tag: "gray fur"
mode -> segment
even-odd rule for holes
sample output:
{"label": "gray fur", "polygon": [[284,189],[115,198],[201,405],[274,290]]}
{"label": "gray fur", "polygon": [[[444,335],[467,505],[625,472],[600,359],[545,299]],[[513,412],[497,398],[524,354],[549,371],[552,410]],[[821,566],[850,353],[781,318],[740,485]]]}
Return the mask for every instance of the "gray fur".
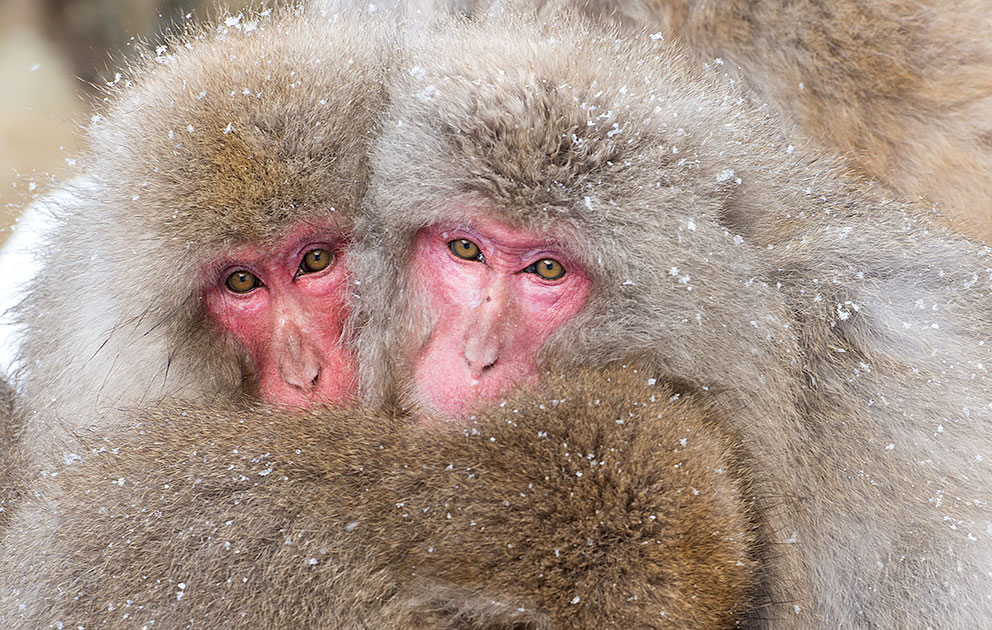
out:
{"label": "gray fur", "polygon": [[633,38],[650,34],[681,46],[695,63],[713,68],[754,91],[752,98],[768,105],[822,147],[844,153],[852,170],[885,183],[906,197],[927,199],[948,222],[987,240],[992,236],[992,184],[992,40],[984,35],[992,28],[992,17],[987,0],[725,0],[478,0],[458,3],[447,0],[417,0],[419,14],[442,11],[467,15],[519,11],[547,18],[573,8],[599,21],[615,23]]}
{"label": "gray fur", "polygon": [[[982,628],[992,616],[992,533],[989,406],[990,268],[987,250],[932,223],[920,209],[891,200],[845,172],[841,161],[809,151],[720,76],[702,76],[673,50],[646,36],[626,38],[569,18],[536,24],[512,16],[426,28],[412,39],[395,81],[387,122],[374,150],[369,197],[356,229],[365,245],[356,252],[356,277],[377,279],[363,285],[359,349],[366,395],[372,399],[390,385],[373,367],[429,335],[430,318],[421,317],[405,264],[416,230],[444,218],[471,220],[468,205],[509,224],[554,236],[593,276],[594,290],[584,311],[551,339],[542,354],[546,365],[567,366],[638,350],[687,389],[710,391],[755,458],[757,494],[773,545],[768,605],[756,614],[763,627]],[[402,376],[409,357],[391,357]]]}

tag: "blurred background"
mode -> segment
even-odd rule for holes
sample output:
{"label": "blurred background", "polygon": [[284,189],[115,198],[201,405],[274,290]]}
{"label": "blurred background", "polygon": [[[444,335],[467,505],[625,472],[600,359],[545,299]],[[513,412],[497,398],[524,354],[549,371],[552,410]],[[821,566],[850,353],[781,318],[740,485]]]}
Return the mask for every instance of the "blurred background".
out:
{"label": "blurred background", "polygon": [[0,0],[0,246],[8,238],[13,222],[30,200],[73,175],[72,160],[82,149],[80,130],[86,125],[95,102],[100,98],[99,89],[127,60],[137,42],[156,43],[169,28],[182,22],[187,14],[202,19],[226,10],[236,11],[248,4],[246,0]]}

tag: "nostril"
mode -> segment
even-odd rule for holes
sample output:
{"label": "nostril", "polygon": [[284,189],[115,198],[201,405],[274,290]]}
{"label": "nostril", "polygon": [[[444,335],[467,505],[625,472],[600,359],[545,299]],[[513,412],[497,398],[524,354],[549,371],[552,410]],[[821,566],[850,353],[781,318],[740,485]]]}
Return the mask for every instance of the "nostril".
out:
{"label": "nostril", "polygon": [[318,367],[315,375],[311,381],[311,385],[315,387],[316,387],[319,379],[321,375],[321,369],[322,368]]}
{"label": "nostril", "polygon": [[497,361],[495,358],[494,360],[490,362],[482,367],[482,371],[485,372],[489,370],[494,367]]}

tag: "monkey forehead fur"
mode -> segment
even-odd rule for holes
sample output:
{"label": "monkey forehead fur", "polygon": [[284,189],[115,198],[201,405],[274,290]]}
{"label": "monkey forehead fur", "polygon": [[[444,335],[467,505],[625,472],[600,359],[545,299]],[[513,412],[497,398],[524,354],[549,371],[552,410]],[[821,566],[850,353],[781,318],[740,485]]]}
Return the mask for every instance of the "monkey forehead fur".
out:
{"label": "monkey forehead fur", "polygon": [[[304,415],[191,407],[158,408],[134,416],[135,425],[112,432],[87,455],[38,487],[42,503],[46,484],[60,485],[61,509],[46,516],[47,536],[19,538],[17,526],[9,530],[2,562],[9,589],[0,594],[0,618],[5,628],[38,628],[57,618],[62,624],[123,628],[137,625],[226,627],[577,628],[732,628],[753,596],[758,546],[744,460],[737,441],[702,399],[676,396],[671,388],[633,365],[550,376],[547,384],[479,417],[464,433],[428,432],[404,419],[354,411],[321,410]],[[24,510],[22,518],[38,519],[38,511]]]}
{"label": "monkey forehead fur", "polygon": [[122,221],[138,216],[146,229],[183,240],[194,249],[204,241],[214,243],[220,233],[232,240],[260,241],[284,232],[288,225],[312,215],[340,217],[337,222],[346,228],[363,195],[367,176],[367,145],[375,128],[381,102],[381,78],[387,63],[382,27],[370,19],[352,20],[346,15],[323,16],[286,8],[216,25],[213,29],[193,26],[181,37],[173,37],[155,51],[145,50],[142,60],[111,88],[111,105],[94,121],[90,134],[93,158],[87,170],[96,178]]}

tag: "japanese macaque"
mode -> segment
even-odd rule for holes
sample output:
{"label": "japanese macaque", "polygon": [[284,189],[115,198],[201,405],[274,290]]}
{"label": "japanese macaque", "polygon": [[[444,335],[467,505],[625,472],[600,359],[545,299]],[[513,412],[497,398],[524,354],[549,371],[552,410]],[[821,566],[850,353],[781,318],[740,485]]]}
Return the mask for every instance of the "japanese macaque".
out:
{"label": "japanese macaque", "polygon": [[536,25],[521,18],[496,17],[414,32],[393,83],[388,114],[372,155],[373,178],[355,232],[363,243],[351,258],[356,277],[378,279],[362,285],[359,365],[367,398],[387,390],[390,382],[374,367],[391,356],[401,401],[450,415],[457,425],[544,372],[619,357],[635,348],[683,392],[705,391],[754,457],[758,505],[771,543],[768,602],[758,610],[764,628],[917,627],[979,628],[992,616],[992,479],[988,340],[992,335],[988,251],[930,222],[925,209],[886,199],[883,192],[848,176],[841,161],[809,151],[720,74],[706,73],[648,35],[624,37],[568,18]]}
{"label": "japanese macaque", "polygon": [[164,407],[137,414],[132,425],[117,427],[36,489],[41,494],[54,484],[63,500],[41,528],[37,511],[21,510],[4,543],[0,622],[5,629],[63,627],[351,628],[733,628],[743,619],[760,584],[759,541],[747,482],[745,454],[702,397],[682,396],[638,367],[619,366],[552,376],[540,391],[528,391],[475,419],[464,431],[430,431],[404,417],[328,409],[298,415],[280,411],[220,411],[216,408]]}
{"label": "japanese macaque", "polygon": [[192,31],[151,53],[117,81],[105,112],[95,118],[89,134],[90,156],[38,260],[48,271],[55,260],[73,276],[40,272],[19,312],[25,335],[18,377],[30,415],[28,432],[44,436],[31,444],[48,444],[89,424],[111,422],[101,413],[170,397],[194,400],[235,399],[243,393],[277,404],[347,403],[354,397],[356,369],[346,330],[351,292],[346,249],[352,219],[366,187],[368,146],[381,108],[386,51],[382,30],[374,21],[322,16],[287,10],[230,18],[215,29],[190,27]]}
{"label": "japanese macaque", "polygon": [[435,0],[434,7],[468,14],[510,8],[551,16],[570,6],[598,19],[618,23],[632,38],[650,34],[680,43],[697,63],[713,65],[754,90],[759,101],[766,102],[824,147],[844,153],[855,171],[888,184],[902,195],[937,202],[943,215],[964,219],[956,224],[986,239],[992,237],[992,41],[987,35],[992,26],[992,17],[987,0],[834,0],[762,0],[478,0],[471,2]]}

